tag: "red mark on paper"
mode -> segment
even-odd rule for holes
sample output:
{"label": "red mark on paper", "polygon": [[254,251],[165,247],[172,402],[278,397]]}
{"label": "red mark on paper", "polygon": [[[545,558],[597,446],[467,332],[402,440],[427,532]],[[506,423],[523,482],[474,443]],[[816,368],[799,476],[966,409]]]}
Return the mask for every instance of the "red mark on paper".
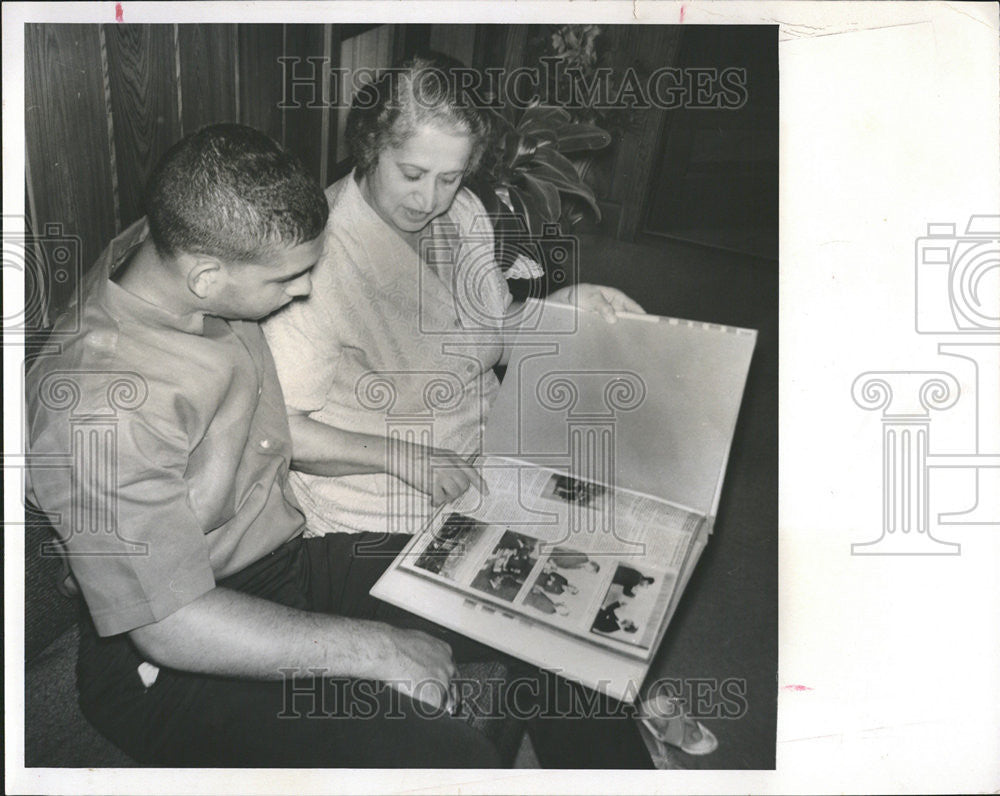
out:
{"label": "red mark on paper", "polygon": [[787,685],[783,687],[784,690],[788,690],[801,692],[814,690],[813,688],[805,685],[793,684],[791,685]]}
{"label": "red mark on paper", "polygon": [[116,3],[115,10],[115,16],[116,22],[123,23],[123,9],[121,3]]}
{"label": "red mark on paper", "polygon": [[682,24],[684,21],[685,11],[685,7],[683,4],[680,9],[680,20],[679,20]]}

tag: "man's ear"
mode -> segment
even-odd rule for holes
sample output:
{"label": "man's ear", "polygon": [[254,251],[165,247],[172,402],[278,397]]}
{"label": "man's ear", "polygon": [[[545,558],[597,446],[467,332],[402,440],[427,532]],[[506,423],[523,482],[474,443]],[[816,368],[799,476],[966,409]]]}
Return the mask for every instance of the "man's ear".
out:
{"label": "man's ear", "polygon": [[210,298],[222,284],[222,264],[214,258],[202,256],[192,256],[187,273],[187,285],[189,290],[200,299]]}

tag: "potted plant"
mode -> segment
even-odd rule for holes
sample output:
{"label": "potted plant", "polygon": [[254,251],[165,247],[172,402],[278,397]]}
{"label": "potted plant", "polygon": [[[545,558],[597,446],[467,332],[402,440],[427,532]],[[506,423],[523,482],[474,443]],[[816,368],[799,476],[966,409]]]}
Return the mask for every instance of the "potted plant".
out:
{"label": "potted plant", "polygon": [[492,142],[471,185],[484,204],[494,223],[497,261],[510,277],[534,279],[552,271],[552,266],[559,265],[557,252],[565,252],[565,235],[589,211],[599,222],[601,215],[594,192],[584,181],[568,155],[602,149],[611,142],[610,134],[597,126],[573,120],[565,109],[536,103],[522,109],[492,110]]}

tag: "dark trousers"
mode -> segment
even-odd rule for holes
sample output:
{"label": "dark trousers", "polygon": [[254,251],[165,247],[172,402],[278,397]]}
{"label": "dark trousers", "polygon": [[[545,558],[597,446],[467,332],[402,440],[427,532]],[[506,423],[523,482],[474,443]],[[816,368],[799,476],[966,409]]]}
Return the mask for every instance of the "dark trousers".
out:
{"label": "dark trousers", "polygon": [[[195,674],[162,668],[152,686],[144,686],[137,670],[142,660],[126,635],[99,639],[87,617],[82,623],[78,676],[81,709],[94,726],[137,761],[164,766],[239,767],[335,767],[492,768],[502,764],[494,745],[466,716],[433,710],[381,682],[334,677],[322,672],[289,671],[282,681],[254,681]],[[318,611],[424,630],[450,643],[456,663],[503,660],[510,667],[511,681],[499,685],[490,705],[495,717],[512,714],[525,720],[541,765],[554,768],[647,768],[652,766],[632,716],[626,707],[371,597],[368,591],[408,539],[404,536],[331,535],[307,540],[295,539],[219,585],[305,610]],[[462,682],[459,690],[482,689],[483,683]]]}

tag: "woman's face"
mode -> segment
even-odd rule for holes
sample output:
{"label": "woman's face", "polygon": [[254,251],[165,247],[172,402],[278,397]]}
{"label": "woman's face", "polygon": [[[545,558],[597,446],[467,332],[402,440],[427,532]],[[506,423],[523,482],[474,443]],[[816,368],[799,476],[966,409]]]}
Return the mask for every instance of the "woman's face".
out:
{"label": "woman's face", "polygon": [[448,210],[459,187],[472,150],[472,141],[468,134],[423,124],[399,147],[388,147],[381,152],[376,166],[367,176],[367,200],[385,221],[404,233],[417,233],[434,219]]}

